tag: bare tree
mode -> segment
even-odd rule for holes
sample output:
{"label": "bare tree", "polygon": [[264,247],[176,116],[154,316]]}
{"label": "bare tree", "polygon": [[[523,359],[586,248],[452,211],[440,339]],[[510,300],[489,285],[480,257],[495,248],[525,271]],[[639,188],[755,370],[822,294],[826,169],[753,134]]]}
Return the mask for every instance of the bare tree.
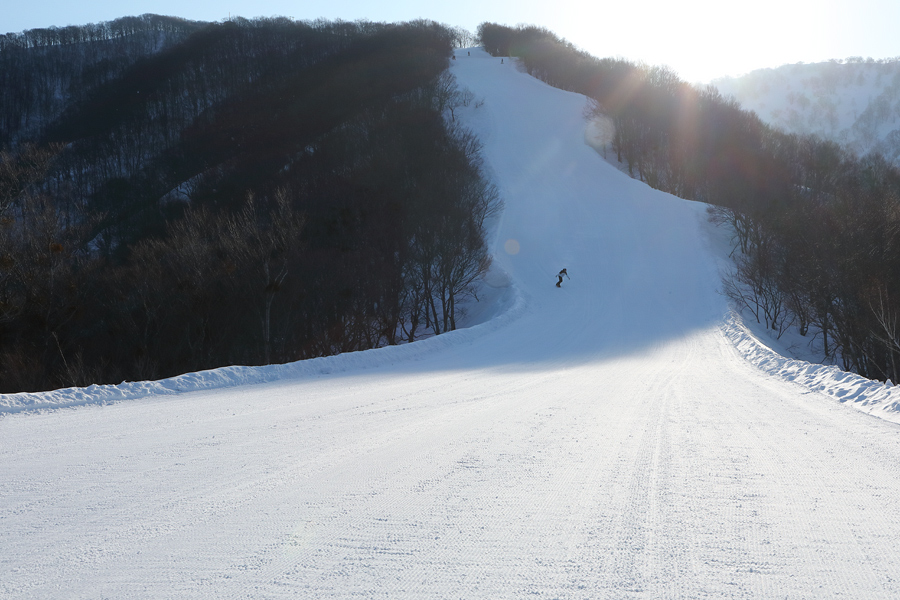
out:
{"label": "bare tree", "polygon": [[248,194],[245,206],[237,215],[225,219],[222,223],[222,242],[229,254],[257,278],[257,286],[262,300],[261,319],[264,364],[271,363],[272,306],[289,273],[292,253],[299,247],[304,220],[303,216],[295,210],[288,188],[279,188],[275,193],[269,210],[260,210],[255,197],[252,193]]}

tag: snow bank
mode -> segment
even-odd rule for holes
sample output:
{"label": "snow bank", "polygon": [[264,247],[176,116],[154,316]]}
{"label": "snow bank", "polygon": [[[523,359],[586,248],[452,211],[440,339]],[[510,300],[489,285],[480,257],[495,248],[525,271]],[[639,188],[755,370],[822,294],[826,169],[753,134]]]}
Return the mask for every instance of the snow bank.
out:
{"label": "snow bank", "polygon": [[813,391],[826,393],[842,402],[849,402],[858,409],[889,421],[900,423],[900,390],[890,382],[883,383],[865,378],[856,374],[844,371],[833,365],[821,365],[782,356],[764,344],[750,331],[736,312],[732,311],[724,318],[720,327],[726,337],[746,360],[768,374],[803,385]]}
{"label": "snow bank", "polygon": [[204,390],[210,390],[373,368],[383,368],[395,364],[425,359],[444,349],[467,343],[507,325],[524,314],[526,305],[518,288],[511,284],[508,291],[495,300],[497,315],[487,321],[474,326],[449,332],[413,343],[310,359],[283,364],[262,366],[231,366],[184,374],[156,381],[125,382],[115,385],[92,385],[85,387],[73,387],[44,392],[7,394],[0,394],[0,417],[8,413],[38,412],[89,405],[101,405],[159,395],[171,395]]}

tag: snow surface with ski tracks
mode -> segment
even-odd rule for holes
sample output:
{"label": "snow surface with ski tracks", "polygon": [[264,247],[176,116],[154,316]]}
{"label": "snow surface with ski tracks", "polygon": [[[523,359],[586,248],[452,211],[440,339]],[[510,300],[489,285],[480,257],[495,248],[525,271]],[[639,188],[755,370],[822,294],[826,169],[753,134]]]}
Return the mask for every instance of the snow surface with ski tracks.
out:
{"label": "snow surface with ski tracks", "polygon": [[[585,143],[584,97],[549,87],[475,48],[458,54],[451,71],[480,98],[460,115],[485,143],[485,163],[506,204],[493,230],[492,298],[478,325],[413,344],[274,367],[222,369],[168,380],[0,397],[0,598],[28,598],[899,598],[900,594],[900,433],[888,388],[779,357],[759,344],[731,313],[717,289],[724,252],[705,220],[704,206],[655,191],[621,173]],[[555,273],[565,266],[572,278],[556,289]],[[856,409],[872,403],[881,419]]]}

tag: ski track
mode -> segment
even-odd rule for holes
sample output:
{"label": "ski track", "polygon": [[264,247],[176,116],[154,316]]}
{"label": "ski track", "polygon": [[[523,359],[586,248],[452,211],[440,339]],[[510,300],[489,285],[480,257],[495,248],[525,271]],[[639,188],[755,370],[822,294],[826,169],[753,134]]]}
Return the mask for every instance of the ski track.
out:
{"label": "ski track", "polygon": [[[716,263],[703,239],[703,208],[648,189],[605,164],[580,139],[582,98],[550,88],[475,50],[452,68],[486,103],[466,116],[485,141],[485,159],[507,202],[493,247],[513,237],[522,244],[519,255],[497,254],[497,264],[514,282],[510,312],[490,324],[407,347],[338,357],[286,372],[289,378],[174,395],[157,394],[126,402],[8,415],[0,419],[0,598],[435,598],[695,599],[700,598],[900,598],[900,425],[865,414],[776,370],[759,367],[768,360],[716,294]],[[566,265],[573,277],[556,289],[554,273]]]}

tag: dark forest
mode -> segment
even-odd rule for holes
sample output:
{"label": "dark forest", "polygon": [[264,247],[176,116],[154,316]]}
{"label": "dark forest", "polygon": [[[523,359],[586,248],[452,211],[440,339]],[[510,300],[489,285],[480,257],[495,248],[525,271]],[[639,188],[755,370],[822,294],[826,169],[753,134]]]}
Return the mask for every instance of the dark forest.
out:
{"label": "dark forest", "polygon": [[426,21],[398,24],[242,19],[210,24],[146,15],[89,26],[30,31],[0,37],[0,392],[12,392],[156,378],[226,365],[282,362],[394,344],[455,329],[463,301],[471,297],[490,260],[484,241],[484,223],[500,208],[497,192],[482,175],[477,139],[453,121],[447,108],[471,101],[448,75],[447,66],[460,32]]}

